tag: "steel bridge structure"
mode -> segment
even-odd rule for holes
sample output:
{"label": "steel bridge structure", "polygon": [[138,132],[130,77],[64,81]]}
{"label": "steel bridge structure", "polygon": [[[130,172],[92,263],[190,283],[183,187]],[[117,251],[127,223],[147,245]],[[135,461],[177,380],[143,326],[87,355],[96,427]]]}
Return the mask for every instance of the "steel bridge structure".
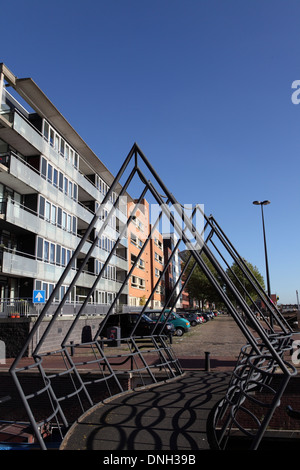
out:
{"label": "steel bridge structure", "polygon": [[[55,423],[59,430],[62,439],[72,423],[68,420],[66,411],[70,400],[77,400],[82,413],[96,404],[91,390],[98,386],[106,387],[109,395],[121,393],[125,390],[115,365],[117,358],[128,365],[127,370],[132,374],[154,384],[160,381],[162,370],[165,377],[175,379],[183,374],[170,342],[163,332],[163,327],[196,267],[200,268],[214,287],[218,296],[245,336],[245,345],[242,349],[225,396],[214,410],[210,420],[208,433],[212,448],[225,449],[232,430],[237,429],[249,437],[253,449],[258,448],[267,427],[291,377],[297,372],[285,359],[285,355],[292,347],[292,330],[264,290],[258,283],[239,254],[214,218],[205,214],[202,205],[187,207],[178,202],[165,185],[137,144],[134,144],[71,258],[39,316],[22,349],[10,368],[10,373],[19,393],[40,447],[47,449],[42,433],[47,425]],[[109,338],[104,339],[108,318],[115,313],[121,293],[129,281],[133,271],[156,229],[163,221],[167,222],[178,240],[155,285],[153,290],[139,314],[137,322],[130,335],[120,339],[128,347],[124,353],[118,354],[112,352]],[[85,313],[85,309],[118,245],[129,229],[141,202],[145,197],[155,206],[157,218],[152,221],[151,231],[145,239],[140,251],[101,323],[88,342],[74,342],[72,337],[76,324]],[[122,199],[134,192],[141,191],[134,199],[135,207],[120,230],[119,236],[66,334],[59,350],[44,352],[43,347],[73,287],[77,282],[115,211],[119,209]],[[137,336],[135,332],[154,294],[179,246],[184,248],[186,256],[185,264],[169,301],[165,303],[151,333],[146,337]],[[23,366],[22,360],[30,343],[52,307],[50,319],[32,354],[32,364]],[[80,372],[82,365],[78,352],[82,350],[89,353],[89,362],[97,365],[99,373],[91,379]],[[38,372],[40,388],[28,389],[23,383],[24,370]],[[53,303],[60,288],[70,273],[73,277],[62,300],[53,312]],[[265,389],[272,393],[272,401],[258,403],[254,392],[258,389]],[[49,371],[46,366],[48,358],[53,356],[60,360],[62,365],[57,372]],[[57,385],[57,378],[66,377],[71,382],[67,393],[61,391]],[[245,413],[251,416],[252,424],[251,429],[245,427],[240,420],[240,415]],[[48,403],[44,408],[52,411],[46,416],[41,416],[41,411],[35,404],[42,400]],[[261,411],[254,416],[246,404],[254,400]],[[251,290],[264,306],[261,310],[245,286],[251,286]],[[75,270],[76,259],[85,252],[84,262]],[[113,204],[110,195],[117,190],[118,197]],[[87,243],[92,230],[95,234],[93,243]],[[240,283],[241,276],[236,275],[238,269],[246,282]],[[276,387],[272,382],[276,375]],[[104,207],[107,215],[103,219]],[[233,262],[236,270],[232,270]]]}

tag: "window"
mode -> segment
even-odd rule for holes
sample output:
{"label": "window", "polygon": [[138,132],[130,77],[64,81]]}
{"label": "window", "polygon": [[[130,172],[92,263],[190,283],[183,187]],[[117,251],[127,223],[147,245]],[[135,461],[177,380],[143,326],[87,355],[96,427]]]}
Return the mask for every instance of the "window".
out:
{"label": "window", "polygon": [[65,266],[66,262],[66,249],[64,248],[62,248],[61,253],[61,265],[64,266]]}
{"label": "window", "polygon": [[54,205],[52,205],[51,212],[51,223],[55,225],[56,223],[56,217],[57,207]]}
{"label": "window", "polygon": [[60,152],[63,156],[65,153],[65,143],[63,139],[61,139],[60,150]]}
{"label": "window", "polygon": [[156,251],[155,254],[155,260],[159,262],[161,264],[163,263],[163,259],[161,255],[159,255]]}
{"label": "window", "polygon": [[37,259],[42,260],[43,258],[43,239],[39,237],[37,239]]}
{"label": "window", "polygon": [[63,214],[62,221],[62,227],[65,231],[67,228],[67,216],[66,212],[63,211],[62,216]]}
{"label": "window", "polygon": [[132,287],[141,289],[145,289],[145,280],[136,276],[132,276],[131,279],[131,283]]}
{"label": "window", "polygon": [[58,185],[58,170],[54,168],[53,171],[53,184],[56,188]]}
{"label": "window", "polygon": [[56,133],[55,135],[55,148],[58,152],[59,150],[59,137]]}
{"label": "window", "polygon": [[68,214],[67,217],[67,231],[69,232],[73,231],[71,229],[71,222],[72,220],[71,215]]}
{"label": "window", "polygon": [[43,120],[43,133],[44,137],[50,144],[53,147],[63,156],[74,165],[77,170],[79,167],[79,156],[67,143],[59,134],[57,134],[47,121]]}
{"label": "window", "polygon": [[47,169],[47,161],[46,159],[42,157],[41,160],[41,176],[46,179]]}
{"label": "window", "polygon": [[154,239],[154,243],[161,248],[162,248],[162,244],[160,240],[159,239],[155,237]]}
{"label": "window", "polygon": [[51,206],[50,202],[46,201],[45,206],[45,220],[50,221]]}
{"label": "window", "polygon": [[53,146],[54,146],[54,133],[53,129],[50,128],[50,145]]}
{"label": "window", "polygon": [[59,172],[59,190],[63,192],[63,181],[64,177],[62,172]]}
{"label": "window", "polygon": [[57,209],[57,223],[58,227],[61,227],[62,225],[62,210],[59,206]]}
{"label": "window", "polygon": [[77,184],[74,183],[73,186],[73,198],[76,202],[78,198],[78,189]]}
{"label": "window", "polygon": [[55,262],[55,244],[51,243],[50,246],[50,263],[54,264]]}
{"label": "window", "polygon": [[61,247],[60,245],[56,245],[56,262],[59,266],[61,263]]}
{"label": "window", "polygon": [[49,242],[44,240],[44,261],[48,262],[49,260]]}
{"label": "window", "polygon": [[131,233],[130,238],[131,243],[135,244],[136,246],[137,244],[137,240],[138,240],[135,234]]}
{"label": "window", "polygon": [[39,216],[42,218],[44,218],[45,208],[45,198],[41,196],[39,198]]}
{"label": "window", "polygon": [[52,164],[51,166],[48,162],[48,165],[47,177],[48,183],[49,181],[52,185],[52,175],[53,169]]}
{"label": "window", "polygon": [[67,196],[68,193],[68,180],[65,176],[64,178],[64,191]]}
{"label": "window", "polygon": [[75,153],[74,156],[74,166],[77,170],[78,169],[79,163],[79,157],[77,153]]}
{"label": "window", "polygon": [[77,219],[74,215],[73,218],[73,226],[72,230],[73,234],[77,234]]}
{"label": "window", "polygon": [[49,125],[45,120],[44,122],[44,129],[43,133],[46,140],[50,139],[49,138]]}
{"label": "window", "polygon": [[66,145],[65,157],[68,161],[69,159],[69,147],[70,146]]}

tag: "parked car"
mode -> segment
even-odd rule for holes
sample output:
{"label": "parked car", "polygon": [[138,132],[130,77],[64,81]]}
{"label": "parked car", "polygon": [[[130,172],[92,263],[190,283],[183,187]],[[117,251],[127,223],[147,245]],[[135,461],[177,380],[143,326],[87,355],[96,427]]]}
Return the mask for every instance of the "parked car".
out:
{"label": "parked car", "polygon": [[191,326],[196,326],[202,323],[200,316],[195,313],[191,312],[184,312],[178,311],[176,312],[180,317],[185,318],[189,321]]}
{"label": "parked car", "polygon": [[[160,321],[164,322],[166,317],[168,318],[168,322],[170,322],[175,328],[175,332],[173,333],[177,336],[181,336],[186,332],[187,332],[190,327],[191,326],[189,321],[185,318],[181,318],[178,314],[174,312],[168,313],[167,309],[164,316],[163,314]],[[161,310],[154,310],[150,311],[146,311],[147,316],[148,316],[152,319],[158,319],[161,314]]]}
{"label": "parked car", "polygon": [[208,312],[204,312],[203,311],[202,316],[206,322],[211,320],[213,318],[211,314]]}
{"label": "parked car", "polygon": [[[119,314],[111,314],[108,318],[105,324],[102,334],[103,337],[108,337],[108,331],[113,327],[119,327],[121,331],[121,338],[125,338],[130,337],[133,330],[139,318],[139,313],[121,313]],[[146,314],[143,314],[134,332],[134,336],[150,336],[157,322],[153,319],[149,318]],[[175,331],[175,327],[169,321],[164,325],[162,333],[159,327],[154,330],[154,334],[159,334],[161,333],[171,337]]]}

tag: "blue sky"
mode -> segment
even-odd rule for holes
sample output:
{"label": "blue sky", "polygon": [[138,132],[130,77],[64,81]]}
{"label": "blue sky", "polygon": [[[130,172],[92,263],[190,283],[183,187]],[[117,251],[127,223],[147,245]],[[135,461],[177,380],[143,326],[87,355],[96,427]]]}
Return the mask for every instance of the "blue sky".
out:
{"label": "blue sky", "polygon": [[264,209],[272,292],[277,294],[281,303],[296,302],[296,290],[300,290],[299,210],[300,144],[300,106],[292,103],[292,82],[300,79],[300,2],[296,0],[115,0],[108,1],[72,0],[44,2],[38,0],[16,1],[1,4],[2,22],[5,26],[0,58],[18,77],[31,77],[40,87],[112,172],[116,173],[134,142],[138,144],[174,195],[183,204],[204,204],[207,215],[212,213],[239,252],[265,275],[264,252],[260,208],[253,205],[251,201],[268,199],[272,202]]}

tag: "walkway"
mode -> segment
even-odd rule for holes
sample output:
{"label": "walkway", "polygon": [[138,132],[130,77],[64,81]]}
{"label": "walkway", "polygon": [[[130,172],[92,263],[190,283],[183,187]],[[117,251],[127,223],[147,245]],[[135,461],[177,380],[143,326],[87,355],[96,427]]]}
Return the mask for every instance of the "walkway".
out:
{"label": "walkway", "polygon": [[103,404],[96,405],[78,420],[69,431],[61,447],[64,450],[110,450],[183,451],[202,450],[209,449],[206,432],[206,423],[208,415],[214,404],[224,396],[231,374],[227,372],[213,372],[190,371],[180,378],[163,384],[135,392],[129,392],[121,395]]}

